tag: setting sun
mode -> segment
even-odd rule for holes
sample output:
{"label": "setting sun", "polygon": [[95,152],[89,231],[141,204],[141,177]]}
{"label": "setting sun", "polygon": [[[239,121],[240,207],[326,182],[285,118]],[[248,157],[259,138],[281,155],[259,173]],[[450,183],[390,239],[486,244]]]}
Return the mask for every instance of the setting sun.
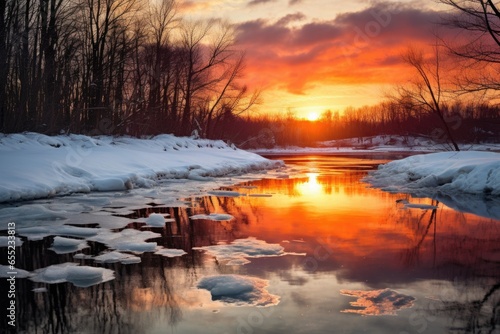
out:
{"label": "setting sun", "polygon": [[312,121],[317,121],[319,118],[319,114],[316,112],[309,112],[307,116],[307,120]]}

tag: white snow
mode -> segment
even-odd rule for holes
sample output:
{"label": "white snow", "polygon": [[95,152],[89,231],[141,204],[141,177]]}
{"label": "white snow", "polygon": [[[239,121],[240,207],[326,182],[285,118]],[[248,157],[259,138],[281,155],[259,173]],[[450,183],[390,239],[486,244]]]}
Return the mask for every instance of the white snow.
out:
{"label": "white snow", "polygon": [[[370,153],[406,152],[423,153],[438,152],[452,149],[451,144],[438,142],[429,137],[389,135],[377,135],[379,136],[359,137],[327,141],[317,143],[317,147],[302,147],[294,146],[278,147],[267,149],[262,148],[249,150],[253,152],[265,155],[271,155],[334,154],[357,154],[361,153],[365,154]],[[500,145],[492,143],[484,143],[482,144],[459,144],[460,149],[464,151],[487,151],[500,152]]]}
{"label": "white snow", "polygon": [[228,221],[234,219],[234,216],[233,216],[229,214],[215,213],[211,213],[207,215],[205,214],[201,214],[190,216],[189,218],[193,220],[203,220],[222,221]]}
{"label": "white snow", "polygon": [[102,231],[96,235],[88,238],[87,240],[99,242],[104,244],[110,248],[119,251],[128,251],[136,253],[153,252],[157,249],[157,242],[145,242],[149,239],[161,237],[161,234],[149,231],[140,231],[133,229],[126,229],[119,232],[115,232],[107,230]]}
{"label": "white snow", "polygon": [[49,249],[53,251],[57,254],[63,254],[72,253],[89,247],[85,240],[76,239],[57,236],[54,238],[52,246]]}
{"label": "white snow", "polygon": [[0,264],[0,277],[5,278],[13,277],[13,276],[17,278],[24,278],[28,277],[32,274],[31,273],[27,271],[22,269],[16,268],[15,267],[11,269],[10,266]]}
{"label": "white snow", "polygon": [[233,191],[209,191],[208,194],[211,195],[219,197],[238,197],[242,195],[241,193]]}
{"label": "white snow", "polygon": [[12,245],[16,247],[18,247],[22,246],[23,242],[20,238],[16,237],[11,237],[10,240],[8,236],[0,236],[0,247],[8,247],[6,246]]}
{"label": "white snow", "polygon": [[80,266],[76,263],[69,263],[58,264],[35,270],[30,278],[35,282],[39,282],[51,284],[67,282],[70,282],[78,287],[87,287],[105,282],[114,279],[114,272],[108,269],[85,266]]}
{"label": "white snow", "polygon": [[349,303],[355,308],[342,310],[343,313],[353,313],[363,315],[395,315],[397,311],[406,308],[411,308],[414,304],[415,299],[414,297],[402,294],[390,289],[383,289],[381,290],[366,291],[358,290],[341,290],[340,293],[347,296],[356,297],[356,301]]}
{"label": "white snow", "polygon": [[203,250],[215,257],[220,261],[228,261],[226,265],[242,265],[250,262],[246,258],[272,257],[276,256],[293,255],[304,255],[306,254],[289,253],[285,252],[283,247],[278,244],[271,244],[253,237],[250,237],[245,239],[237,239],[229,244],[221,243],[223,244],[199,247],[193,247],[194,250]]}
{"label": "white snow", "polygon": [[205,289],[211,292],[212,300],[218,300],[230,305],[241,306],[257,306],[261,307],[277,305],[279,302],[279,297],[271,294],[267,291],[268,281],[254,277],[235,275],[217,275],[215,276],[208,276],[201,279],[197,286],[200,289]]}
{"label": "white snow", "polygon": [[[116,251],[113,251],[109,252],[104,252],[99,255],[94,257],[89,257],[94,260],[98,263],[114,263],[119,262],[123,264],[130,264],[139,263],[141,262],[141,258],[130,254],[123,253]],[[77,258],[76,255],[75,258]]]}
{"label": "white snow", "polygon": [[166,179],[190,179],[207,181],[214,177],[229,175],[240,175],[248,172],[275,168],[284,165],[279,161],[271,161],[253,153],[237,149],[220,141],[203,140],[184,137],[180,138],[170,135],[162,135],[149,139],[140,139],[125,137],[91,137],[80,135],[74,135],[50,137],[36,133],[0,135],[0,202],[42,198],[79,192],[126,190],[139,187],[151,187]]}
{"label": "white snow", "polygon": [[155,213],[151,213],[146,220],[146,224],[150,226],[157,227],[164,227],[166,222],[164,215]]}
{"label": "white snow", "polygon": [[393,161],[383,165],[364,179],[372,185],[387,191],[396,192],[406,192],[420,194],[441,192],[442,193],[463,193],[500,196],[500,153],[467,151],[468,152],[447,152],[418,155],[399,160]]}
{"label": "white snow", "polygon": [[160,255],[166,257],[178,257],[188,253],[181,249],[171,249],[160,247],[158,247],[158,250],[153,254]]}

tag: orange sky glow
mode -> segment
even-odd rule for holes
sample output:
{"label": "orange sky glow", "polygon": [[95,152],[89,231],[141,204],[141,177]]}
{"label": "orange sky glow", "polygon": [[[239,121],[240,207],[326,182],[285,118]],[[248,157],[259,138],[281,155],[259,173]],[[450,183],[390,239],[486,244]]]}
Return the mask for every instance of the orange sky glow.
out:
{"label": "orange sky glow", "polygon": [[[260,111],[264,113],[284,113],[291,110],[299,117],[310,119],[310,113],[320,114],[326,110],[341,111],[349,106],[357,107],[376,104],[381,101],[392,85],[406,81],[412,76],[412,71],[400,58],[409,45],[426,48],[437,42],[435,34],[447,8],[441,8],[434,2],[414,0],[408,1],[382,1],[270,0],[244,0],[238,1],[216,0],[187,0],[182,3],[183,14],[189,18],[219,18],[228,20],[236,26],[236,45],[246,52],[245,81],[251,89],[262,89]],[[449,33],[441,27],[439,31],[440,37]]]}

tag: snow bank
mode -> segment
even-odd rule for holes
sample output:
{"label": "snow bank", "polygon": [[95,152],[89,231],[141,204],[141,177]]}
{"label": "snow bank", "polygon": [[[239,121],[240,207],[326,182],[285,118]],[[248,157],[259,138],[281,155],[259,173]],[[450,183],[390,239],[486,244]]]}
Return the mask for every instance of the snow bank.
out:
{"label": "snow bank", "polygon": [[271,294],[267,291],[268,281],[253,277],[237,275],[218,275],[205,277],[200,280],[197,287],[200,289],[205,289],[211,292],[212,300],[219,300],[225,303],[240,306],[271,306],[279,304],[279,297]]}
{"label": "snow bank", "polygon": [[80,135],[59,136],[51,137],[35,133],[0,135],[0,202],[42,198],[79,192],[127,190],[136,187],[152,187],[159,181],[165,179],[179,179],[210,180],[214,177],[239,174],[256,170],[269,169],[282,166],[283,162],[271,161],[252,153],[240,150],[221,141],[180,138],[170,135],[162,135],[149,139],[139,139],[124,137],[91,137]]}
{"label": "snow bank", "polygon": [[[376,154],[393,152],[394,153],[402,152],[423,153],[438,152],[453,148],[447,143],[441,143],[427,137],[411,136],[385,135],[377,135],[379,136],[359,137],[319,142],[316,147],[305,147],[291,146],[283,147],[251,149],[250,151],[265,155],[284,155],[323,154],[328,155],[343,154],[363,154],[376,153]],[[460,150],[489,151],[500,151],[500,145],[497,143],[485,143],[483,144],[459,144]]]}
{"label": "snow bank", "polygon": [[500,196],[500,153],[467,151],[468,152],[447,152],[418,155],[380,165],[378,169],[363,180],[374,186],[390,192],[406,192],[419,194],[434,193],[458,193],[481,194]]}
{"label": "snow bank", "polygon": [[343,313],[352,313],[364,315],[395,315],[397,311],[405,308],[409,308],[414,305],[415,297],[404,295],[390,289],[384,289],[382,290],[365,291],[357,290],[341,290],[340,293],[347,296],[356,297],[356,301],[349,304],[355,308],[351,309],[342,310]]}

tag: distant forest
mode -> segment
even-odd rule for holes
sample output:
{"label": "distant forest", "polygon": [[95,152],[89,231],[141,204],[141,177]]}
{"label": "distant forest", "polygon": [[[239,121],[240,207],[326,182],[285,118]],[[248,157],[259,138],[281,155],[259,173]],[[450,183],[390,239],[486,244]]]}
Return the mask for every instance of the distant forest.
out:
{"label": "distant forest", "polygon": [[[433,82],[423,73],[428,86],[418,86],[420,91],[402,90],[400,96],[377,105],[338,112],[325,111],[319,121],[313,122],[297,119],[292,112],[274,116],[254,112],[259,96],[259,92],[250,92],[243,82],[244,51],[236,48],[234,26],[222,20],[188,21],[181,18],[174,0],[144,2],[140,0],[8,0],[0,2],[0,133],[34,131],[48,134],[81,133],[92,135],[124,134],[138,136],[172,133],[178,135],[196,134],[205,138],[220,138],[244,147],[311,144],[315,141],[382,134],[426,135],[438,140],[445,140],[451,136],[458,140],[469,141],[495,140],[499,138],[500,111],[497,106],[486,103],[427,103],[426,96],[433,95]],[[413,56],[408,62],[418,70],[422,59]]]}

